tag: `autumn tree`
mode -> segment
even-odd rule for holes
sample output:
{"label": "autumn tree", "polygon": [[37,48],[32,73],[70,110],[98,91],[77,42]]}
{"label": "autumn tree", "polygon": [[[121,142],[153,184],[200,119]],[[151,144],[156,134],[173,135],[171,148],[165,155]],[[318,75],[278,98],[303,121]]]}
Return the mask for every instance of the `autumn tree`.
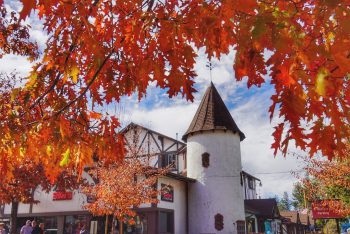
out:
{"label": "autumn tree", "polygon": [[[20,85],[21,79],[15,74],[8,75],[4,74],[0,74],[0,136],[1,140],[0,153],[0,177],[13,177],[12,173],[14,168],[21,164],[22,160],[26,159],[43,165],[45,174],[53,184],[62,171],[70,170],[76,171],[80,176],[86,164],[93,163],[92,156],[95,151],[103,156],[106,155],[106,161],[110,158],[117,159],[122,157],[123,153],[123,142],[114,130],[119,124],[115,125],[111,122],[119,122],[112,116],[102,117],[98,114],[90,110],[80,111],[79,109],[42,121],[37,119],[44,117],[45,108],[51,108],[41,104],[32,109],[27,105],[30,98],[30,93],[24,87]],[[106,121],[107,118],[112,120]]]}
{"label": "autumn tree", "polygon": [[[350,131],[349,119],[350,95],[349,82],[350,28],[348,23],[350,15],[349,0],[318,1],[304,0],[293,1],[261,0],[230,1],[214,0],[170,0],[166,1],[152,0],[127,1],[123,0],[68,0],[64,1],[22,0],[23,8],[18,12],[2,12],[0,46],[2,54],[17,53],[35,61],[25,87],[14,89],[12,95],[17,103],[6,107],[8,102],[2,100],[1,108],[5,107],[0,118],[6,122],[11,121],[18,134],[5,127],[0,130],[6,134],[1,135],[1,173],[7,175],[12,171],[6,166],[9,158],[19,155],[18,149],[23,149],[32,160],[45,161],[45,169],[58,173],[62,169],[59,164],[81,171],[84,166],[92,162],[92,152],[98,149],[99,155],[113,160],[122,157],[122,143],[114,130],[120,125],[117,118],[102,107],[119,100],[122,96],[137,93],[139,100],[146,95],[148,85],[152,82],[166,91],[170,98],[179,94],[189,100],[193,100],[195,76],[194,64],[200,48],[204,48],[208,59],[219,58],[234,48],[236,52],[233,64],[237,81],[246,79],[248,87],[259,86],[269,81],[275,90],[269,111],[272,119],[276,111],[280,122],[275,128],[273,150],[286,154],[290,141],[294,140],[297,147],[309,151],[311,156],[318,151],[330,159],[337,153],[342,155],[345,141],[349,141]],[[36,60],[38,52],[35,45],[31,43],[25,21],[31,14],[36,14],[40,18],[48,37],[43,54]],[[0,8],[4,9],[4,1],[0,0]]]}
{"label": "autumn tree", "polygon": [[122,130],[121,133],[128,147],[124,159],[116,161],[111,163],[107,163],[96,156],[94,167],[90,168],[89,173],[96,183],[84,186],[83,192],[94,199],[95,201],[84,206],[91,212],[96,215],[112,215],[112,234],[116,225],[116,220],[118,220],[120,230],[118,232],[123,233],[122,228],[122,224],[126,222],[133,223],[133,218],[136,214],[135,209],[142,204],[151,204],[158,203],[158,193],[160,192],[157,187],[157,181],[159,177],[166,174],[170,169],[166,167],[162,168],[154,168],[152,162],[154,158],[159,156],[150,153],[148,144],[143,144],[141,135],[143,131],[138,131],[132,124]]}
{"label": "autumn tree", "polygon": [[148,166],[144,159],[135,156],[124,160],[106,165],[100,162],[96,167],[90,170],[90,175],[97,180],[97,184],[86,186],[83,190],[87,195],[93,197],[95,201],[86,205],[85,208],[95,215],[111,215],[113,218],[111,233],[114,233],[114,229],[116,225],[116,219],[118,220],[120,230],[122,227],[122,223],[129,222],[132,224],[133,219],[129,219],[136,215],[135,208],[139,207],[142,204],[158,203],[158,199],[157,178],[161,175],[165,173],[165,170],[152,168]]}
{"label": "autumn tree", "polygon": [[[26,120],[19,118],[23,114],[22,99],[15,98],[22,91],[18,86],[22,83],[22,79],[16,74],[1,74],[0,76],[0,137],[2,141],[0,148],[0,204],[11,204],[11,233],[16,234],[17,223],[18,203],[34,204],[38,202],[34,197],[35,190],[40,187],[45,192],[49,192],[54,186],[59,188],[70,189],[76,188],[80,182],[78,178],[78,174],[74,174],[73,171],[67,171],[65,166],[70,162],[65,161],[65,155],[60,155],[56,162],[60,170],[50,170],[54,168],[47,166],[53,158],[34,158],[31,154],[43,149],[48,157],[53,154],[50,144],[37,149],[38,145],[29,145],[30,139],[26,139],[26,127],[24,124]],[[48,140],[46,134],[38,137],[44,141]],[[31,148],[36,151],[31,153]],[[26,144],[21,145],[24,141]],[[24,146],[28,143],[28,147]]]}
{"label": "autumn tree", "polygon": [[21,164],[21,165],[15,168],[12,173],[14,177],[10,178],[0,178],[0,204],[11,204],[11,217],[10,221],[11,225],[11,233],[15,234],[17,229],[17,219],[18,207],[19,203],[24,203],[28,204],[38,202],[34,200],[34,192],[37,187],[40,186],[42,190],[48,192],[50,189],[50,182],[47,180],[42,166],[37,164],[36,165],[25,159]]}
{"label": "autumn tree", "polygon": [[324,200],[330,200],[336,202],[330,203],[330,206],[333,206],[341,215],[348,216],[350,215],[350,177],[349,179],[350,171],[350,161],[348,156],[350,152],[347,146],[347,155],[345,155],[332,161],[328,161],[315,159],[308,160],[308,163],[305,169],[309,174],[309,178],[302,180],[303,185],[306,189],[306,196],[309,201]]}

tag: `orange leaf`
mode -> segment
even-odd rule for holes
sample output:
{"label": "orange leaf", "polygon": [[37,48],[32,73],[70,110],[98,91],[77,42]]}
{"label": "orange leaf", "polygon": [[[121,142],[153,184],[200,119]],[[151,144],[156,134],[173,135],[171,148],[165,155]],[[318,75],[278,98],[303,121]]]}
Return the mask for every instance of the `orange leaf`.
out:
{"label": "orange leaf", "polygon": [[324,68],[321,68],[318,73],[317,75],[316,82],[316,89],[315,89],[317,93],[321,96],[325,96],[326,94],[327,82],[326,78],[329,74],[329,73],[328,69]]}
{"label": "orange leaf", "polygon": [[34,9],[36,4],[36,0],[22,0],[23,6],[23,8],[21,12],[20,13],[20,20],[24,20],[28,15],[29,17],[30,11]]}
{"label": "orange leaf", "polygon": [[103,116],[102,115],[101,113],[96,113],[98,112],[91,111],[89,115],[91,119],[92,118],[95,119],[99,119]]}
{"label": "orange leaf", "polygon": [[295,80],[293,78],[290,74],[290,68],[285,65],[286,66],[281,66],[279,71],[280,71],[276,76],[277,79],[284,85],[288,87],[294,84],[295,84]]}

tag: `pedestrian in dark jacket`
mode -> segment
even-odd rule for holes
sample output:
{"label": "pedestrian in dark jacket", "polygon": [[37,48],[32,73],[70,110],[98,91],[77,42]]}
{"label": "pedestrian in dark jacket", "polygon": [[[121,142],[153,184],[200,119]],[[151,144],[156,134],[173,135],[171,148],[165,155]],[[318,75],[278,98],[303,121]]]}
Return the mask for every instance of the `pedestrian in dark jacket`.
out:
{"label": "pedestrian in dark jacket", "polygon": [[40,234],[41,232],[40,233],[41,230],[39,226],[36,222],[37,221],[32,221],[32,225],[33,229],[31,233],[32,234]]}
{"label": "pedestrian in dark jacket", "polygon": [[47,233],[43,230],[45,230],[44,225],[44,223],[40,223],[39,225],[40,229],[40,234],[44,234]]}

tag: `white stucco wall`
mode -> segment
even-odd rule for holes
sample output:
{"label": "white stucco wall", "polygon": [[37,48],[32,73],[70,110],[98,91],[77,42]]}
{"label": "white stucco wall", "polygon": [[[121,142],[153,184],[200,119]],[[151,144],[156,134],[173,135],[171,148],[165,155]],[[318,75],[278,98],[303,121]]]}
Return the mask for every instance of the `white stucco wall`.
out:
{"label": "white stucco wall", "polygon": [[[30,207],[30,205],[28,204],[24,204],[20,203],[18,207],[18,214],[20,214],[29,213]],[[5,204],[4,213],[6,215],[10,215],[11,213],[11,204]]]}
{"label": "white stucco wall", "polygon": [[174,190],[174,202],[172,202],[162,201],[160,196],[160,194],[158,198],[159,200],[158,207],[161,208],[169,209],[174,210],[174,218],[175,234],[185,234],[186,232],[186,182],[184,182],[170,178],[166,177],[163,177],[158,179],[158,189],[160,189],[162,183],[165,184],[173,186]]}
{"label": "white stucco wall", "polygon": [[82,206],[87,203],[86,202],[86,195],[83,194],[76,190],[77,191],[73,191],[73,195],[72,200],[68,200],[56,201],[53,200],[53,191],[49,192],[51,193],[46,193],[41,191],[37,191],[35,194],[35,199],[40,200],[40,203],[33,205],[33,213],[42,213],[59,212],[80,211],[84,211],[83,207]]}
{"label": "white stucco wall", "polygon": [[[211,233],[229,234],[233,233],[237,233],[236,220],[245,220],[243,191],[240,182],[241,163],[240,144],[240,139],[238,134],[234,134],[229,131],[222,131],[216,130],[215,132],[209,131],[189,136],[187,142],[187,176],[196,179],[198,182],[189,185],[189,214],[190,234]],[[219,213],[224,216],[224,229],[220,231],[216,230],[214,225],[215,223],[214,216]],[[210,154],[210,160],[208,169],[202,166],[202,154],[206,152]]]}

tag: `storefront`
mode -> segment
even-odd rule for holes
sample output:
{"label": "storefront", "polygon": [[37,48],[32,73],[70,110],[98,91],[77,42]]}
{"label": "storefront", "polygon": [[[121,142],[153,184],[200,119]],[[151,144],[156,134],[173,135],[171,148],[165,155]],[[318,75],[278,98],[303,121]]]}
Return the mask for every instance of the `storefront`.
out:
{"label": "storefront", "polygon": [[[101,216],[97,217],[92,215],[82,207],[91,200],[79,191],[53,191],[47,194],[39,190],[35,191],[35,199],[41,202],[37,204],[20,204],[18,214],[17,229],[18,233],[27,220],[35,220],[39,223],[44,223],[47,234],[79,234],[82,226],[85,225],[91,234],[98,234],[111,233],[112,227],[112,217]],[[186,233],[187,223],[186,216],[187,208],[186,204],[187,198],[187,183],[192,183],[195,181],[183,176],[170,173],[168,175],[158,179],[158,189],[162,191],[159,195],[159,204],[145,204],[136,210],[137,214],[133,219],[132,225],[125,223],[123,225],[123,234],[156,234],[154,233],[165,234]],[[10,215],[11,206],[7,204],[4,210],[5,218],[8,219]],[[116,222],[115,233],[118,233],[120,223]]]}

